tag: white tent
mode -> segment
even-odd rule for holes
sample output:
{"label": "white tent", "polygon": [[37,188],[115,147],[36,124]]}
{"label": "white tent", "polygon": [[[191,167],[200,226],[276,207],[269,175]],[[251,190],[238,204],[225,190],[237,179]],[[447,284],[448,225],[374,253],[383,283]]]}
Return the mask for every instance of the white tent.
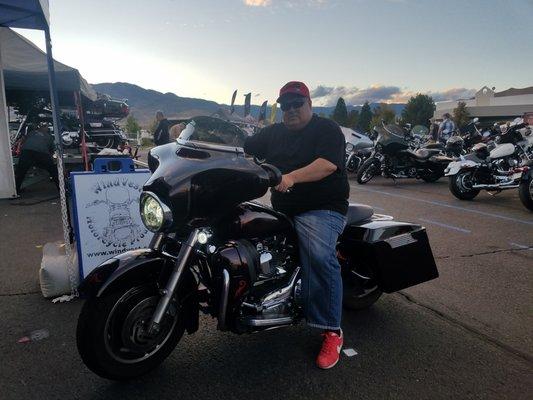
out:
{"label": "white tent", "polygon": [[[47,59],[46,54],[40,50],[37,46],[27,39],[8,28],[0,28],[0,48],[3,67],[5,90],[10,91],[23,90],[42,91],[49,92],[49,85]],[[82,95],[92,100],[96,100],[97,95],[93,88],[82,78],[78,70],[54,60],[54,65],[56,80],[56,87],[58,92],[69,92],[80,91]]]}
{"label": "white tent", "polygon": [[[5,91],[1,89],[0,99],[1,109],[6,110],[5,119],[7,117],[5,90],[9,93],[26,90],[48,92],[50,91],[48,64],[47,55],[27,39],[6,27],[0,27],[0,63],[3,74],[3,85],[0,80],[0,88],[4,87]],[[58,62],[54,61],[56,84],[56,90],[61,93],[68,92],[79,92],[84,96],[92,100],[96,99],[96,92],[81,76],[78,70]],[[8,198],[15,196],[9,137],[9,133],[1,133],[0,148],[0,198]],[[7,123],[3,121],[4,115],[3,110],[0,118],[0,125],[6,129]],[[0,128],[0,132],[4,129]]]}

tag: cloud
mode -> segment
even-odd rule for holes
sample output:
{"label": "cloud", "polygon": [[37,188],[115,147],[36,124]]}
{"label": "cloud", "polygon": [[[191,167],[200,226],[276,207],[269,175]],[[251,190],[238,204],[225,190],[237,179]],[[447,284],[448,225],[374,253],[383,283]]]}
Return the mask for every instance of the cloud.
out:
{"label": "cloud", "polygon": [[269,0],[243,0],[243,2],[246,6],[255,7],[264,7],[276,5],[277,6],[281,6],[289,8],[294,8],[302,6],[320,7],[326,5],[330,0]]}
{"label": "cloud", "polygon": [[[310,92],[314,104],[318,106],[334,106],[339,97],[343,97],[345,101],[348,105],[360,105],[367,101],[370,103],[378,103],[382,102],[389,103],[406,103],[410,97],[415,96],[418,92],[407,90],[403,90],[397,86],[375,85],[365,88],[339,86],[335,87],[319,85]],[[475,89],[460,88],[453,88],[443,91],[428,91],[423,93],[432,97],[434,101],[454,100],[472,97],[476,91]]]}
{"label": "cloud", "polygon": [[243,0],[245,5],[253,7],[265,7],[271,5],[272,1],[273,0]]}

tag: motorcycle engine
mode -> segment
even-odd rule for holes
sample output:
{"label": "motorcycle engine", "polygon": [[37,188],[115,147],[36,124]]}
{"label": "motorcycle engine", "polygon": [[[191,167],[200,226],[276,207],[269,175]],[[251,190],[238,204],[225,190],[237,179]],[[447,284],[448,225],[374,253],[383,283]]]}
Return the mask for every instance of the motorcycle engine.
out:
{"label": "motorcycle engine", "polygon": [[[231,282],[230,287],[228,307],[234,320],[239,322],[235,325],[231,325],[238,331],[252,331],[270,326],[292,322],[293,303],[300,284],[297,263],[296,248],[290,244],[288,238],[284,235],[277,235],[269,238],[254,240],[238,240],[238,247],[233,247],[232,251],[238,250],[239,266],[234,265],[229,268]],[[219,253],[224,257],[230,254],[227,250],[223,250]],[[225,259],[235,260],[238,258],[230,256]]]}

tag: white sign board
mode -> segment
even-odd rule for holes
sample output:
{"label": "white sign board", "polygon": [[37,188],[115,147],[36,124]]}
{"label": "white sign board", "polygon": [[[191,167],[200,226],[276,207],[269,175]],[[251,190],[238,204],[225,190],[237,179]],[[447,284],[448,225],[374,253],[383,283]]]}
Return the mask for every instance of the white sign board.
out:
{"label": "white sign board", "polygon": [[114,256],[130,250],[148,247],[153,233],[147,230],[141,219],[139,209],[139,199],[143,185],[148,179],[150,175],[149,170],[139,170],[128,173],[114,173],[75,172],[71,173],[71,183],[73,190],[73,209],[80,273],[80,278],[85,278],[93,269],[104,261]]}

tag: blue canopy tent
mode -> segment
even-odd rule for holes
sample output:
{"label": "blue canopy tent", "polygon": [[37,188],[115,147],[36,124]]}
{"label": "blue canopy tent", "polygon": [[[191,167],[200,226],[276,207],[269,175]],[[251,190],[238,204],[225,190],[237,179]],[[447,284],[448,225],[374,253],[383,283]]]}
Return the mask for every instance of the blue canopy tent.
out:
{"label": "blue canopy tent", "polygon": [[[48,0],[0,0],[0,27],[7,27],[43,30],[45,35],[47,68],[48,72],[48,79],[53,118],[53,123],[55,138],[58,171],[60,175],[59,184],[64,237],[67,260],[67,267],[73,297],[77,294],[72,265],[70,260],[71,256],[70,237],[69,233],[65,187],[63,176],[63,155],[60,137],[60,123],[55,68],[52,52]],[[16,193],[9,137],[9,131],[2,58],[2,50],[0,46],[0,198],[16,197]]]}
{"label": "blue canopy tent", "polygon": [[[46,43],[50,96],[53,109],[53,118],[56,141],[60,157],[61,157],[61,149],[59,137],[59,123],[57,101],[57,94],[49,25],[49,17],[48,0],[0,0],[0,26],[43,30],[45,34]],[[0,47],[0,198],[8,198],[16,196],[14,176],[12,165],[12,160],[10,148],[8,120],[2,59],[2,50]]]}

